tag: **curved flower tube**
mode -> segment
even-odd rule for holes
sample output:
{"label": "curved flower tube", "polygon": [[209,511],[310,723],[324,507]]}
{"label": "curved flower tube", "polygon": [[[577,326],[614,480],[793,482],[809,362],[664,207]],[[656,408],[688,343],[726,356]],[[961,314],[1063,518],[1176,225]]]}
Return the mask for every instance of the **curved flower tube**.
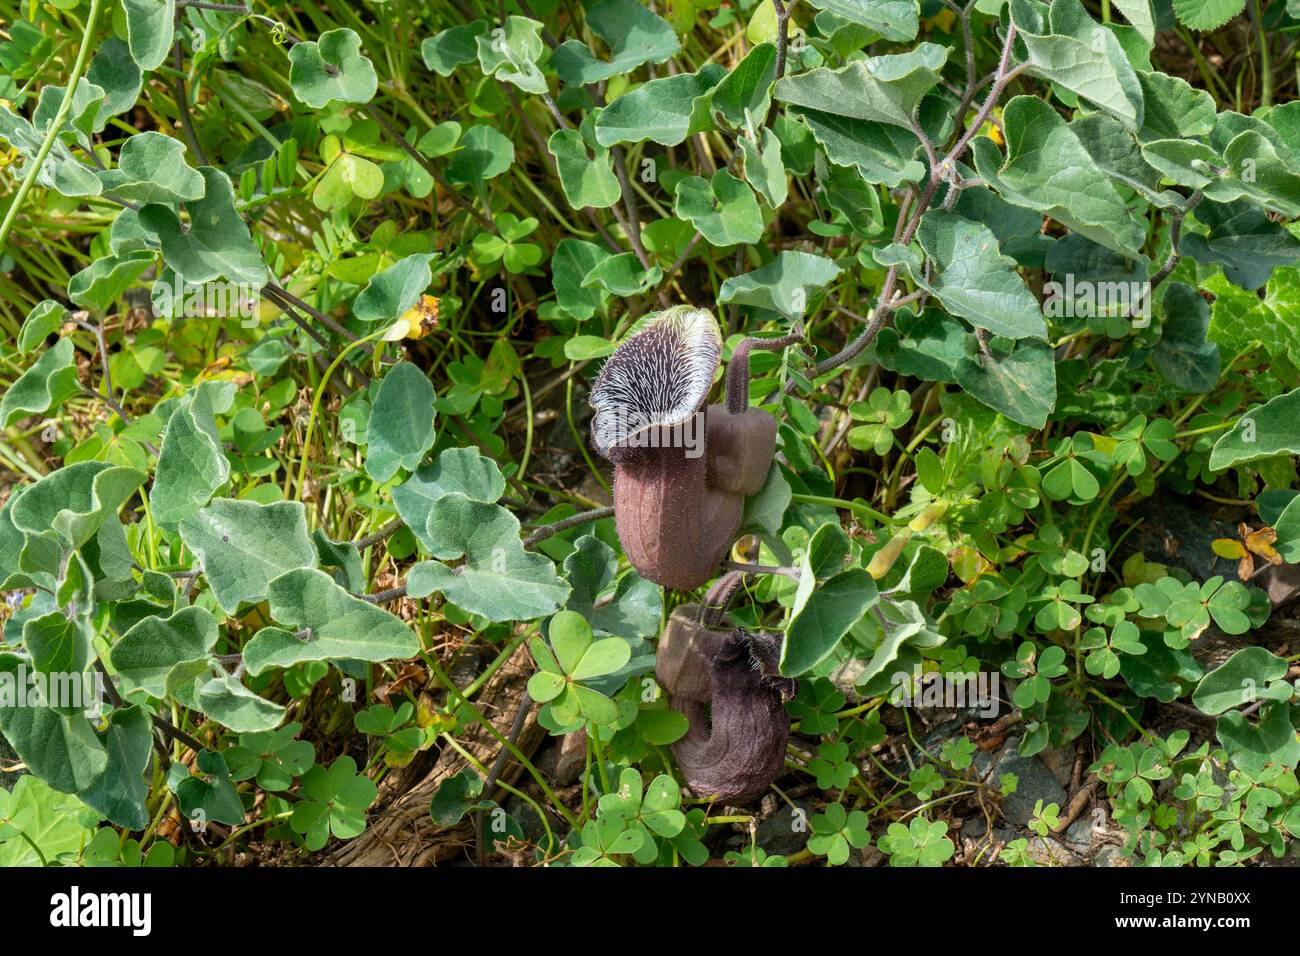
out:
{"label": "curved flower tube", "polygon": [[689,786],[697,795],[735,803],[747,803],[762,795],[782,772],[791,723],[783,705],[797,692],[797,681],[776,676],[782,638],[735,629],[711,629],[699,621],[700,607],[686,604],[675,609],[658,645],[656,674],[671,696],[670,705],[687,716],[691,725],[687,735],[671,748]]}

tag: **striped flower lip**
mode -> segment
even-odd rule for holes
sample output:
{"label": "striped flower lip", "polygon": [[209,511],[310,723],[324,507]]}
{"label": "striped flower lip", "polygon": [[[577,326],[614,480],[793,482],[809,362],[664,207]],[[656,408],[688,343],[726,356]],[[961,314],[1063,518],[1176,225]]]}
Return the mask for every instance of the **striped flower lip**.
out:
{"label": "striped flower lip", "polygon": [[595,412],[592,422],[592,440],[598,451],[607,457],[618,447],[655,447],[643,433],[663,427],[681,427],[701,409],[710,389],[721,358],[722,337],[716,320],[710,311],[689,306],[677,306],[644,318],[605,363],[596,380],[589,401]]}

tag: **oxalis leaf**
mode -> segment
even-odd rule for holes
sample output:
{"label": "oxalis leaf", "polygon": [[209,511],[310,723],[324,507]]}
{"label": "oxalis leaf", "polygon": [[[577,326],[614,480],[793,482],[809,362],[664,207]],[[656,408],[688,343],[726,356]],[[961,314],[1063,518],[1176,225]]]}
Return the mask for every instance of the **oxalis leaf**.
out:
{"label": "oxalis leaf", "polygon": [[165,429],[150,500],[154,522],[174,531],[182,520],[198,512],[230,478],[230,464],[221,446],[214,415],[227,411],[233,399],[233,387],[204,382],[185,394],[169,418]]}
{"label": "oxalis leaf", "polygon": [[374,662],[414,657],[419,651],[419,640],[409,626],[393,615],[348,593],[323,572],[303,567],[289,572],[272,581],[267,593],[272,618],[283,626],[261,629],[244,647],[243,660],[249,674],[256,676],[273,667],[288,667],[303,661],[354,659]]}
{"label": "oxalis leaf", "polygon": [[308,533],[305,508],[300,502],[278,502],[263,504],[254,501],[218,498],[180,522],[179,531],[182,541],[196,556],[217,602],[227,614],[234,614],[241,603],[258,603],[266,598],[270,582],[288,570],[316,566],[317,552]]}
{"label": "oxalis leaf", "polygon": [[1211,452],[1209,466],[1213,472],[1248,464],[1280,454],[1300,455],[1300,430],[1295,426],[1300,419],[1300,388],[1278,396],[1259,406],[1253,408],[1240,418],[1234,426],[1216,442]]}
{"label": "oxalis leaf", "polygon": [[289,52],[290,68],[290,83],[297,98],[314,109],[322,109],[334,100],[359,104],[368,103],[376,93],[378,80],[372,63],[361,51],[361,39],[351,28],[341,28],[322,33],[317,41],[305,41],[293,45]]}
{"label": "oxalis leaf", "polygon": [[550,614],[562,608],[571,587],[557,576],[553,563],[547,557],[525,551],[519,536],[519,522],[511,513],[497,505],[471,501],[462,494],[454,493],[440,498],[425,527],[433,556],[443,560],[463,558],[463,563],[454,568],[436,561],[424,561],[412,568],[407,577],[408,596],[420,598],[438,591],[461,608],[495,621],[526,620]]}
{"label": "oxalis leaf", "polygon": [[48,350],[15,381],[0,400],[0,428],[6,428],[21,419],[33,415],[51,413],[79,389],[75,359],[75,350],[71,339],[62,339]]}
{"label": "oxalis leaf", "polygon": [[433,444],[435,437],[434,423],[436,394],[432,384],[413,363],[404,362],[392,367],[380,384],[368,426],[366,466],[367,473],[380,482],[388,481],[401,467],[413,471]]}

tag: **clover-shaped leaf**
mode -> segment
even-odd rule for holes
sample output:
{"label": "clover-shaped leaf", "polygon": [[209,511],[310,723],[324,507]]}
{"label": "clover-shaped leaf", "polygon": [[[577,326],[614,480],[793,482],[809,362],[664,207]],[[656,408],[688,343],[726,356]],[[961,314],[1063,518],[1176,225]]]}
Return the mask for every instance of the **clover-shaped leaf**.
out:
{"label": "clover-shaped leaf", "polygon": [[669,839],[678,835],[686,825],[686,816],[679,810],[681,797],[680,788],[670,775],[659,774],[643,792],[642,778],[637,769],[628,767],[620,774],[618,790],[602,795],[598,804],[598,816],[618,820],[625,830],[642,830],[643,839],[639,848],[632,853],[639,863],[653,863],[657,853],[654,836]]}
{"label": "clover-shaped leaf", "polygon": [[511,274],[521,273],[542,262],[543,254],[541,247],[535,244],[521,241],[538,227],[538,219],[531,217],[521,220],[509,213],[501,213],[496,220],[497,235],[487,232],[479,233],[473,241],[474,260],[482,267],[501,260]]}
{"label": "clover-shaped leaf", "polygon": [[529,679],[528,688],[530,696],[540,703],[548,704],[560,722],[566,724],[580,718],[597,725],[614,723],[618,718],[618,709],[611,699],[582,683],[618,671],[629,661],[631,652],[629,643],[618,636],[594,640],[589,622],[578,613],[565,610],[553,616],[549,624],[550,646],[538,636],[530,640],[530,648],[541,669]]}
{"label": "clover-shaped leaf", "polygon": [[831,742],[820,745],[817,757],[808,762],[807,770],[817,778],[817,786],[822,789],[845,789],[853,777],[859,773],[859,769],[849,758],[849,744],[842,742]]}
{"label": "clover-shaped leaf", "polygon": [[824,678],[800,679],[800,687],[797,696],[787,704],[787,710],[800,722],[800,731],[813,735],[830,735],[836,733],[839,723],[836,713],[846,704],[846,698],[830,680]]}
{"label": "clover-shaped leaf", "polygon": [[304,836],[307,848],[313,851],[322,849],[331,834],[340,839],[350,839],[360,835],[366,828],[366,811],[376,798],[378,791],[374,783],[358,773],[355,761],[348,755],[336,759],[327,769],[317,764],[306,771],[301,780],[304,799],[294,805],[290,821],[291,829]]}
{"label": "clover-shaped leaf", "polygon": [[315,762],[315,748],[310,741],[295,739],[302,729],[301,724],[295,722],[273,731],[241,734],[237,745],[225,751],[224,755],[231,769],[231,780],[236,782],[253,778],[261,789],[274,792],[288,790],[292,785],[294,778],[302,775]]}
{"label": "clover-shaped leaf", "polygon": [[953,841],[946,836],[948,825],[943,821],[930,822],[916,815],[908,825],[892,823],[880,841],[880,849],[890,855],[890,866],[909,866],[936,867],[952,857],[955,851]]}
{"label": "clover-shaped leaf", "polygon": [[848,414],[855,420],[869,423],[853,427],[847,434],[848,442],[855,448],[874,451],[878,455],[884,455],[894,444],[893,432],[907,423],[912,416],[911,398],[906,391],[892,391],[882,387],[874,389],[865,402],[859,401],[851,403]]}
{"label": "clover-shaped leaf", "polygon": [[827,806],[824,812],[813,816],[811,822],[812,834],[808,841],[808,849],[815,854],[825,856],[831,865],[841,865],[848,860],[851,848],[861,849],[868,845],[870,838],[868,829],[869,817],[865,812],[856,810],[849,813],[841,804],[835,803]]}

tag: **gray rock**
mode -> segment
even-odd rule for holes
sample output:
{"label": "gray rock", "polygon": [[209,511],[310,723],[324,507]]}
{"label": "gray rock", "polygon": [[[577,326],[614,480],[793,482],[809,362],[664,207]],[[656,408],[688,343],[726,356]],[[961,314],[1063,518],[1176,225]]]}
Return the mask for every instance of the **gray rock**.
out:
{"label": "gray rock", "polygon": [[567,786],[576,782],[584,771],[586,764],[586,735],[584,730],[565,735],[561,740],[554,773],[557,785]]}
{"label": "gray rock", "polygon": [[1002,811],[1008,821],[1019,826],[1026,826],[1033,816],[1036,802],[1041,799],[1044,806],[1053,802],[1063,809],[1067,800],[1066,790],[1038,757],[1023,758],[1018,753],[1019,738],[1013,737],[1007,740],[992,766],[990,781],[995,784],[1003,774],[1012,773],[1018,777],[1018,790],[1002,799]]}
{"label": "gray rock", "polygon": [[1092,820],[1085,816],[1069,826],[1065,832],[1065,840],[1069,843],[1084,846],[1090,846],[1095,838]]}
{"label": "gray rock", "polygon": [[770,855],[788,856],[805,848],[810,832],[810,821],[813,814],[811,805],[797,798],[794,803],[798,813],[783,801],[757,825],[755,842]]}
{"label": "gray rock", "polygon": [[1093,862],[1093,867],[1128,867],[1132,865],[1130,859],[1124,856],[1119,846],[1107,845],[1098,853]]}
{"label": "gray rock", "polygon": [[527,841],[539,845],[546,845],[546,829],[540,817],[531,805],[511,794],[502,805],[505,811],[518,822]]}
{"label": "gray rock", "polygon": [[[1033,836],[1027,836],[1028,843],[1026,850],[1027,855],[1041,866],[1081,866],[1080,859],[1064,845],[1056,839]],[[1014,832],[1000,830],[995,832],[1004,843],[1022,837]]]}
{"label": "gray rock", "polygon": [[1071,743],[1062,748],[1048,747],[1036,756],[1047,768],[1062,787],[1069,787],[1072,777],[1076,751],[1075,745]]}
{"label": "gray rock", "polygon": [[884,865],[886,858],[884,854],[873,845],[869,845],[860,851],[861,857],[861,865],[864,867],[876,867]]}

